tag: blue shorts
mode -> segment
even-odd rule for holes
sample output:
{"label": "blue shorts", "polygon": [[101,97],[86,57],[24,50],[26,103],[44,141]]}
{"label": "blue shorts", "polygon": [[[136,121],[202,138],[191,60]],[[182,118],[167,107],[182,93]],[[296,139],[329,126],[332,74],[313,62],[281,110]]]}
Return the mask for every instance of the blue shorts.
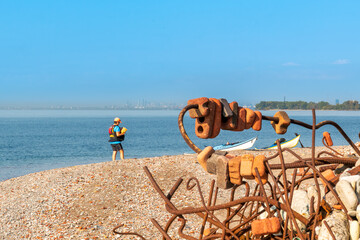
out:
{"label": "blue shorts", "polygon": [[117,143],[119,144],[111,144],[113,151],[118,151],[123,150],[123,148],[121,144],[122,143]]}

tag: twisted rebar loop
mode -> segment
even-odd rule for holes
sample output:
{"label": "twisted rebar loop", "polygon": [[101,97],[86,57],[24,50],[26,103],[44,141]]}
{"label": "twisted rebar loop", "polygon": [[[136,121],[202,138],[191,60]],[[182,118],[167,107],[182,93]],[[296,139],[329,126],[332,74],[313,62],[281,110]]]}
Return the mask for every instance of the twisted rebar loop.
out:
{"label": "twisted rebar loop", "polygon": [[[266,169],[272,183],[268,182],[265,186],[260,180],[251,193],[249,182],[244,181],[239,185],[235,185],[230,192],[229,202],[217,204],[217,197],[219,189],[215,187],[215,180],[211,182],[207,204],[204,199],[204,195],[197,178],[190,178],[187,183],[187,190],[192,190],[196,185],[202,207],[194,207],[178,208],[170,201],[183,181],[180,177],[166,196],[146,166],[144,170],[154,188],[165,202],[166,209],[172,216],[163,229],[155,219],[150,220],[166,240],[172,239],[169,232],[171,227],[177,218],[180,222],[178,234],[181,238],[191,240],[204,239],[259,239],[260,237],[251,234],[251,223],[260,218],[279,217],[281,224],[281,231],[277,234],[267,234],[260,239],[289,239],[297,238],[304,239],[315,239],[315,228],[329,212],[327,203],[320,196],[320,186],[318,181],[319,177],[325,186],[325,193],[331,192],[335,197],[341,206],[349,220],[351,219],[347,212],[346,208],[334,189],[334,183],[327,180],[321,173],[327,169],[332,169],[339,164],[345,164],[351,166],[355,165],[356,159],[325,151],[320,152],[315,158],[315,131],[325,125],[332,125],[337,129],[358,155],[360,155],[360,151],[338,124],[332,121],[324,121],[316,124],[315,110],[312,110],[313,120],[312,126],[298,120],[290,119],[293,123],[312,130],[312,137],[311,158],[303,158],[290,149],[281,147],[279,140],[276,141],[278,149],[273,156],[267,157],[264,161]],[[310,216],[306,217],[292,209],[292,205],[294,190],[299,188],[302,183],[310,184],[315,183],[318,198],[312,197],[310,203]],[[188,109],[197,108],[196,103],[185,107],[179,114],[178,123],[181,134],[188,145],[197,153],[202,152],[190,139],[186,133],[183,123],[183,118]],[[187,221],[186,215],[196,215],[202,220],[197,233],[184,231]],[[283,152],[287,152],[299,160],[292,163],[285,163]],[[245,191],[240,198],[235,199],[235,191],[244,185]],[[274,117],[262,116],[263,120],[273,121],[277,123],[278,119]],[[113,230],[118,234],[131,234],[146,239],[136,233],[121,233],[116,231],[119,226]],[[334,240],[335,235],[324,220],[324,223]],[[278,156],[281,164],[270,164]],[[297,173],[297,168],[305,168],[300,177]],[[218,217],[225,210],[226,216]],[[257,178],[261,178],[256,168]],[[286,172],[293,169],[292,174]],[[195,226],[187,226],[193,230]],[[287,179],[292,175],[292,180]],[[206,236],[204,234],[207,227]],[[323,157],[320,155],[328,155]]]}

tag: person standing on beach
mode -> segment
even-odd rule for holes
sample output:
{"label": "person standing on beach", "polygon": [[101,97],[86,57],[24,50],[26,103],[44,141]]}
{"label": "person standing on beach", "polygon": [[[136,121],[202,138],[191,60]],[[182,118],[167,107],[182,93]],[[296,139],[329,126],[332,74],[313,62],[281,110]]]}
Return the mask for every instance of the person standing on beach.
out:
{"label": "person standing on beach", "polygon": [[112,160],[115,161],[116,159],[117,152],[120,152],[120,156],[121,160],[124,160],[124,151],[122,146],[121,141],[123,141],[125,136],[125,132],[128,130],[124,127],[120,127],[119,125],[121,122],[120,118],[116,117],[114,120],[114,123],[109,129],[110,140],[109,141],[113,149]]}

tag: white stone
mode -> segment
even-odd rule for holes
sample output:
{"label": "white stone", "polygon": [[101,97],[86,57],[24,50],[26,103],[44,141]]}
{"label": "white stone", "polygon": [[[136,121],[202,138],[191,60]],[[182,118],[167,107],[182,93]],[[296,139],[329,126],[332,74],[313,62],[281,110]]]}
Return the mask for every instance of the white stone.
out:
{"label": "white stone", "polygon": [[349,210],[348,213],[349,216],[355,217],[356,215],[356,211],[354,210]]}
{"label": "white stone", "polygon": [[[310,214],[310,200],[307,195],[307,192],[303,190],[294,190],[293,195],[291,206],[292,209],[306,218],[309,218]],[[296,221],[301,231],[304,232],[306,229],[306,225],[297,219]],[[281,210],[281,214],[284,220],[286,217],[286,212],[282,211]],[[288,224],[289,230],[292,224]],[[295,226],[293,226],[294,231],[295,230]]]}
{"label": "white stone", "polygon": [[349,182],[344,180],[340,180],[336,185],[336,190],[341,200],[344,204],[346,208],[348,211],[352,210],[356,210],[356,208],[358,204],[358,200],[354,190]]}
{"label": "white stone", "polygon": [[[259,212],[264,210],[264,212],[263,213],[259,215],[259,219],[264,219],[268,218],[268,213],[264,207],[262,206],[259,207]],[[275,206],[271,206],[270,209],[271,211],[275,211],[277,208]],[[273,216],[278,217],[278,215],[276,211],[273,215]]]}
{"label": "white stone", "polygon": [[349,182],[355,182],[359,180],[360,180],[360,175],[351,175],[349,176],[340,176],[340,180],[345,180]]}
{"label": "white stone", "polygon": [[360,180],[358,180],[357,182],[356,180],[355,187],[355,192],[357,196],[359,203],[360,201]]}
{"label": "white stone", "polygon": [[350,240],[358,240],[360,235],[360,229],[359,222],[357,221],[349,221],[350,229]]}
{"label": "white stone", "polygon": [[327,194],[326,192],[325,198],[325,201],[332,207],[337,204],[338,204],[338,201],[334,195],[330,190]]}
{"label": "white stone", "polygon": [[360,175],[352,175],[350,176],[342,176],[341,175],[340,180],[344,180],[349,182],[355,190],[355,186],[356,182],[360,180]]}
{"label": "white stone", "polygon": [[360,220],[360,204],[359,204],[356,209],[356,217],[359,222]]}
{"label": "white stone", "polygon": [[340,177],[353,176],[347,171],[351,170],[349,168],[345,170],[340,176]]}
{"label": "white stone", "polygon": [[[349,223],[348,221],[345,213],[339,210],[334,210],[330,215],[326,217],[323,221],[326,221],[334,235],[335,235],[336,240],[349,240],[350,234],[349,227]],[[323,224],[322,222],[320,231],[318,236],[318,240],[328,240],[332,239],[332,238],[324,223]]]}
{"label": "white stone", "polygon": [[355,166],[356,167],[360,165],[360,159],[356,161]]}
{"label": "white stone", "polygon": [[[318,191],[316,186],[314,185],[310,186],[307,190],[307,194],[309,201],[311,201],[311,197],[314,196],[314,209],[317,209],[318,201]],[[325,193],[325,189],[323,185],[319,185],[320,191],[320,200],[324,197]]]}

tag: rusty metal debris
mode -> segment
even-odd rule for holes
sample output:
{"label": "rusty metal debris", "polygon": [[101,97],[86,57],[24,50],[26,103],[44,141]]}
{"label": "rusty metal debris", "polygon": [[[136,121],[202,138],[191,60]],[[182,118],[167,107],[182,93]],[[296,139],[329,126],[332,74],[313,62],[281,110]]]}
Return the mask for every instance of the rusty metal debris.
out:
{"label": "rusty metal debris", "polygon": [[[353,169],[345,171],[347,175],[355,175],[359,173],[360,167],[354,167],[360,153],[357,147],[338,124],[332,121],[324,121],[316,124],[315,110],[312,111],[313,119],[312,125],[293,119],[289,118],[285,112],[280,111],[273,116],[265,116],[258,112],[242,108],[235,102],[228,104],[226,100],[200,98],[189,101],[187,106],[180,112],[178,120],[179,129],[185,141],[198,155],[199,162],[206,172],[217,175],[217,181],[212,181],[206,202],[204,195],[197,178],[190,178],[186,184],[188,191],[196,187],[198,196],[201,201],[201,206],[179,207],[170,200],[184,180],[180,177],[168,194],[164,193],[149,171],[145,166],[144,170],[150,180],[153,187],[164,201],[166,209],[172,216],[163,228],[154,218],[150,220],[162,235],[164,239],[171,239],[169,232],[175,220],[181,221],[180,226],[177,230],[179,238],[192,240],[201,239],[234,239],[238,240],[251,239],[319,239],[319,228],[326,228],[328,233],[328,239],[337,239],[338,234],[329,221],[327,217],[337,211],[342,211],[346,219],[350,221],[355,220],[354,209],[348,209],[349,205],[338,193],[335,188],[341,174],[345,172],[340,166],[345,166]],[[231,156],[226,153],[213,151],[210,146],[202,150],[193,143],[186,132],[183,123],[183,117],[188,110],[196,122],[195,129],[198,137],[205,138],[214,138],[222,130],[242,131],[251,127],[255,130],[261,130],[262,120],[270,121],[276,132],[284,135],[289,125],[296,124],[312,131],[311,157],[302,157],[289,148],[282,148],[277,140],[278,151],[273,155],[268,157],[258,155],[254,157],[250,154],[239,156]],[[330,150],[319,152],[316,156],[315,147],[315,131],[326,125],[331,125],[336,128],[353,149],[358,156],[344,156],[332,148],[332,142],[329,134],[324,134],[323,143]],[[295,196],[300,190],[313,186],[314,192],[310,197],[309,208],[307,212],[303,212],[294,206]],[[185,229],[190,215],[200,217],[202,224],[197,228],[198,232],[189,233]],[[229,201],[225,203],[217,203],[218,188],[228,189]],[[285,160],[284,153],[291,155],[298,160],[290,163]],[[244,192],[241,197],[235,197],[235,193],[241,188]],[[334,200],[330,202],[327,198],[331,194]],[[225,210],[227,215],[219,214]],[[114,232],[120,234],[115,227]],[[281,163],[275,163],[276,158]],[[143,239],[139,234],[133,234]],[[249,186],[252,181],[254,187]]]}

